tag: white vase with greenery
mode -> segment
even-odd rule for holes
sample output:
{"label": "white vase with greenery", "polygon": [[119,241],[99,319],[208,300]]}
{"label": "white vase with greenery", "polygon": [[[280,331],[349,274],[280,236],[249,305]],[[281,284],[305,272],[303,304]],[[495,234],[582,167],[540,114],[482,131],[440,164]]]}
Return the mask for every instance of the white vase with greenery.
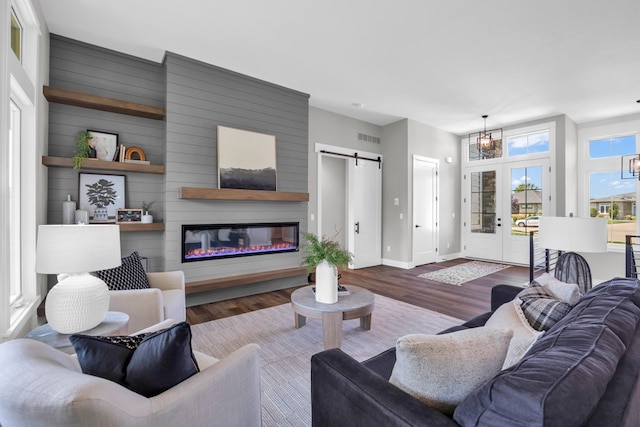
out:
{"label": "white vase with greenery", "polygon": [[306,241],[302,248],[308,253],[303,263],[307,266],[307,270],[310,274],[315,267],[316,301],[327,304],[332,304],[338,301],[338,267],[346,268],[349,263],[352,259],[352,255],[348,251],[341,249],[339,243],[326,237],[321,239],[311,233],[302,233]]}

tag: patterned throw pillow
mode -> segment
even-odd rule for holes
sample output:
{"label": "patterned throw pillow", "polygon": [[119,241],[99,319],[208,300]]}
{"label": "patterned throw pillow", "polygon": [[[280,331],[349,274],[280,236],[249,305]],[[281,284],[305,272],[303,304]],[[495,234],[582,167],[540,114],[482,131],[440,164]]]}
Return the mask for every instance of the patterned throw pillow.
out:
{"label": "patterned throw pillow", "polygon": [[151,288],[145,271],[140,260],[140,256],[137,252],[133,252],[130,256],[123,258],[121,266],[114,268],[95,272],[97,276],[105,282],[110,290],[120,290],[143,289]]}
{"label": "patterned throw pillow", "polygon": [[526,288],[517,295],[517,299],[521,300],[521,307],[527,319],[533,328],[539,331],[547,331],[567,314],[573,307],[569,304],[556,299],[552,296],[541,286],[534,282],[530,287]]}

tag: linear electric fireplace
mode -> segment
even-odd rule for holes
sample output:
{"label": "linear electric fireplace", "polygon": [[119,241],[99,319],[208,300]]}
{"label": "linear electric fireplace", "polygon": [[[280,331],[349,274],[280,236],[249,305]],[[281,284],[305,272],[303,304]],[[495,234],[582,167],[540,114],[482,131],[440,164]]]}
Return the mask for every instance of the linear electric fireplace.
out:
{"label": "linear electric fireplace", "polygon": [[299,223],[249,223],[245,224],[238,224],[182,225],[182,262],[188,262],[217,259],[232,257],[247,256],[299,251]]}

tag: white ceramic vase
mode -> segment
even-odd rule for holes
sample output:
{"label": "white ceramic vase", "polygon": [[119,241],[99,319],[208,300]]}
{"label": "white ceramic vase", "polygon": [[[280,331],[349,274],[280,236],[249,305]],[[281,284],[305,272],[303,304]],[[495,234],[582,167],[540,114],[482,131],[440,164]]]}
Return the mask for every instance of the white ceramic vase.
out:
{"label": "white ceramic vase", "polygon": [[316,266],[315,278],[316,290],[316,301],[321,303],[330,304],[336,303],[338,300],[338,271],[336,266],[324,260]]}
{"label": "white ceramic vase", "polygon": [[153,216],[147,213],[141,216],[141,223],[146,224],[153,223]]}

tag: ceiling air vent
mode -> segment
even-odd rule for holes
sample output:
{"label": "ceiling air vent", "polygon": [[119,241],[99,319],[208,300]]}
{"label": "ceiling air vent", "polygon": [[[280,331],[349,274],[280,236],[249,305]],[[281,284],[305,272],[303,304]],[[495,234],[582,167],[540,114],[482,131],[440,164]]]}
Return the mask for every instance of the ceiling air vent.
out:
{"label": "ceiling air vent", "polygon": [[358,138],[359,140],[377,144],[380,144],[380,137],[369,135],[361,133],[358,133]]}

